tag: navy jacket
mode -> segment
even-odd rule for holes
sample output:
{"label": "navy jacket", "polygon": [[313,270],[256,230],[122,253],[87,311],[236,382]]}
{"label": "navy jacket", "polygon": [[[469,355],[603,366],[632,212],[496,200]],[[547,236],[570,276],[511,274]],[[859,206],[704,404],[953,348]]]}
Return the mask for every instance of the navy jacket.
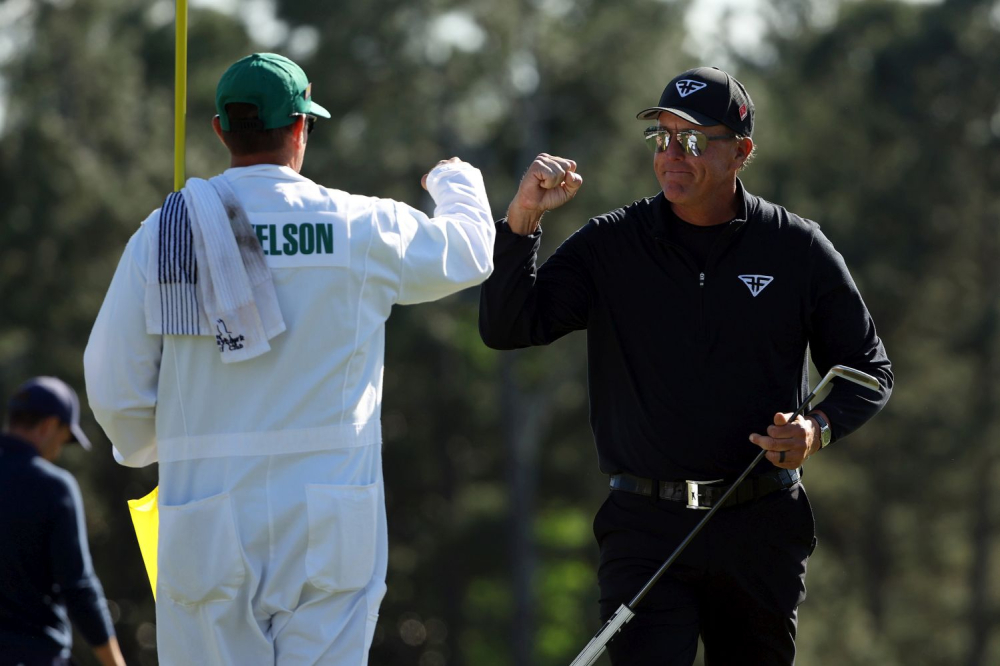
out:
{"label": "navy jacket", "polygon": [[69,656],[72,639],[70,619],[90,645],[104,645],[114,633],[102,588],[93,570],[84,522],[83,504],[78,485],[70,473],[41,458],[33,445],[17,438],[0,434],[0,654],[31,653]]}
{"label": "navy jacket", "polygon": [[[873,322],[843,260],[816,224],[747,192],[739,182],[740,213],[715,242],[704,270],[671,238],[671,210],[662,193],[590,220],[536,270],[540,233],[519,237],[501,219],[494,252],[495,270],[481,289],[479,328],[485,344],[498,350],[548,344],[573,330],[587,330],[591,419],[601,470],[663,480],[735,479],[761,450],[747,440],[751,432],[764,433],[776,412],[793,410],[808,393],[807,346],[820,373],[839,363],[867,372],[880,380],[880,392],[838,381],[821,406],[830,418],[834,439],[844,438],[879,411],[889,398],[893,380],[889,362]],[[765,459],[755,473],[774,469]]]}

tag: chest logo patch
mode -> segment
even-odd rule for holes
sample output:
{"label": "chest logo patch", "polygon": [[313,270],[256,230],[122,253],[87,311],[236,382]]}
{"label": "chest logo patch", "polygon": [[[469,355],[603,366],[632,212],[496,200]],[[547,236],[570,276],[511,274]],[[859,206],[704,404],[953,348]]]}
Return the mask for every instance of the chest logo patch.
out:
{"label": "chest logo patch", "polygon": [[746,275],[739,275],[738,277],[749,289],[754,297],[758,296],[773,280],[773,276],[748,274]]}

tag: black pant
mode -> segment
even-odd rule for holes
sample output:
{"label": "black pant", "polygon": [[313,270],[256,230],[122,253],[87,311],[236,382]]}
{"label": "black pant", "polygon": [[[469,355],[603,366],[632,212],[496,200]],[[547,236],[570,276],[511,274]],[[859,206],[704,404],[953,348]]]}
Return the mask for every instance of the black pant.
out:
{"label": "black pant", "polygon": [[[791,666],[794,662],[797,607],[805,598],[806,563],[815,545],[814,517],[803,487],[799,484],[746,504],[719,510],[635,609],[636,615],[607,646],[613,664],[617,666],[690,666],[695,659],[699,634],[705,646],[705,666]],[[595,518],[594,530],[600,549],[601,622],[606,621],[621,604],[630,601],[704,515],[703,511],[687,509],[682,503],[656,499],[613,490]]]}

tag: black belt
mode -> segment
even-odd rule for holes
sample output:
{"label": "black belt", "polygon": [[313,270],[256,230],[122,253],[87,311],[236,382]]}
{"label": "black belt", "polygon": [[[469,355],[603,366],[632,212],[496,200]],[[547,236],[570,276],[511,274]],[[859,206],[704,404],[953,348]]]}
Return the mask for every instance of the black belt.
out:
{"label": "black belt", "polygon": [[[658,495],[661,499],[686,503],[687,508],[696,509],[711,509],[731,486],[718,484],[723,480],[707,481],[659,481],[638,477],[625,473],[610,476],[610,489],[634,493],[651,497],[654,493],[654,484],[658,486]],[[758,476],[746,478],[734,491],[726,501],[722,508],[738,505],[757,499],[778,490],[790,487],[799,481],[801,477],[799,470],[776,469]]]}

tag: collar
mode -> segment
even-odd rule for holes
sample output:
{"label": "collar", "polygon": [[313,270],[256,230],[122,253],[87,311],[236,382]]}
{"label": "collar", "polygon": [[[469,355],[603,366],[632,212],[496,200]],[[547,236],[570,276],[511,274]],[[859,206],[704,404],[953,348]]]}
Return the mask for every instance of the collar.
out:
{"label": "collar", "polygon": [[34,445],[27,441],[18,437],[8,434],[0,434],[0,455],[25,455],[29,457],[34,457],[40,455],[38,451]]}
{"label": "collar", "polygon": [[[669,227],[669,221],[676,217],[662,191],[651,199],[652,212],[654,217],[653,226],[653,236],[658,239],[668,240],[670,236]],[[737,177],[736,184],[737,214],[731,221],[734,228],[742,226],[749,219],[752,195],[747,192],[741,180]]]}
{"label": "collar", "polygon": [[308,182],[312,181],[289,167],[284,165],[270,164],[259,164],[245,167],[232,167],[224,171],[224,174],[230,181],[246,177],[265,177],[269,178],[289,181]]}
{"label": "collar", "polygon": [[750,199],[751,195],[746,192],[741,180],[737,177],[737,183],[736,196],[738,200],[738,208],[737,215],[733,220],[734,223],[739,224],[745,223],[749,219]]}

